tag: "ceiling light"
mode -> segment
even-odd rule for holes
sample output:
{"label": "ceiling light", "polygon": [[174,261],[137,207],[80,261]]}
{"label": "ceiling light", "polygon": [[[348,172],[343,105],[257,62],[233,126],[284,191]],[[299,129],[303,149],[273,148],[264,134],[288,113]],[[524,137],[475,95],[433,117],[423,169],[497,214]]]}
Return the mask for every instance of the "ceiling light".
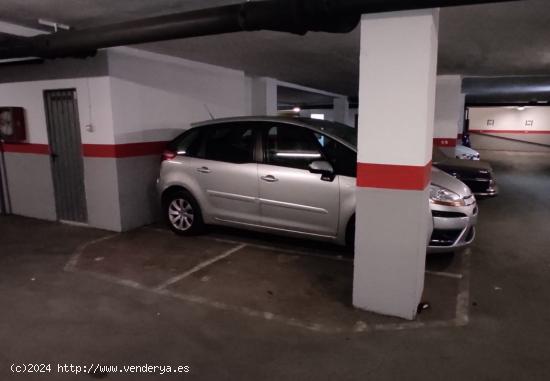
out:
{"label": "ceiling light", "polygon": [[297,106],[293,108],[293,112],[298,113],[301,111],[301,108]]}
{"label": "ceiling light", "polygon": [[527,108],[524,106],[520,106],[516,108],[518,109],[516,110],[521,111],[523,111]]}
{"label": "ceiling light", "polygon": [[58,32],[59,29],[65,30],[69,30],[72,28],[68,25],[64,24],[48,20],[43,19],[39,19],[38,22],[41,25],[50,27],[54,29],[54,32]]}
{"label": "ceiling light", "polygon": [[310,116],[311,119],[324,120],[325,116],[324,114],[318,114],[312,113]]}

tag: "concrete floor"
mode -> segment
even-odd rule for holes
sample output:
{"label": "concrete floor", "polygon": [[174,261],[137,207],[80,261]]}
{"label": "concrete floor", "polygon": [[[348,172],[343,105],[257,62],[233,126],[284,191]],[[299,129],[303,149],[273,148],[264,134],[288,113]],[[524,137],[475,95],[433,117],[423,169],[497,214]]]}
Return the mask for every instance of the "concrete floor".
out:
{"label": "concrete floor", "polygon": [[[108,380],[129,379],[264,379],[419,380],[429,379],[466,380],[547,380],[550,373],[550,305],[547,291],[550,265],[550,155],[482,151],[482,156],[492,162],[502,189],[499,197],[482,201],[477,239],[470,253],[430,259],[426,284],[433,309],[420,314],[420,325],[401,327],[386,319],[352,311],[343,300],[349,296],[349,256],[335,247],[218,229],[209,236],[185,241],[157,228],[147,228],[121,236],[102,231],[14,217],[0,217],[0,380],[86,379],[91,376],[73,375],[58,376],[56,367],[50,375],[38,374],[13,375],[9,369],[12,363],[90,364],[167,365],[190,365],[190,374],[139,375],[114,373],[99,375]],[[455,324],[456,300],[465,281],[433,274],[442,272],[469,276],[469,324]],[[156,250],[165,253],[160,259],[147,249],[154,243]],[[290,282],[273,282],[268,278],[273,274]],[[318,300],[332,300],[319,308]],[[134,256],[127,256],[129,246]]]}

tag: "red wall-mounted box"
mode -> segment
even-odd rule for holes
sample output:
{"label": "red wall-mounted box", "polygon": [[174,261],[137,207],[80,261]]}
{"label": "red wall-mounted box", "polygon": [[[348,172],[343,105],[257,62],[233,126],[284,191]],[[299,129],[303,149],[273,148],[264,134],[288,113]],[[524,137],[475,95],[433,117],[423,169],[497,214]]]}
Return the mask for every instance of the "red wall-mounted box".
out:
{"label": "red wall-mounted box", "polygon": [[20,107],[0,107],[0,137],[7,143],[23,143],[26,139],[26,129],[24,108]]}

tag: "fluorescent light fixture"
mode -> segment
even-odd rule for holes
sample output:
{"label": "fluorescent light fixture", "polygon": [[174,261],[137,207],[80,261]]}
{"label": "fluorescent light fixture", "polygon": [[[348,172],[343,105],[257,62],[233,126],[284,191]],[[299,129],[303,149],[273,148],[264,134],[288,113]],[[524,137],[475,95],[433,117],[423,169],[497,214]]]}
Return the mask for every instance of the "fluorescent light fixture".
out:
{"label": "fluorescent light fixture", "polygon": [[283,157],[310,158],[319,158],[322,156],[318,153],[296,153],[292,152],[288,153],[283,152],[279,152],[275,154],[279,157]]}
{"label": "fluorescent light fixture", "polygon": [[301,111],[301,108],[297,106],[293,108],[293,112],[298,113]]}
{"label": "fluorescent light fixture", "polygon": [[46,26],[53,28],[55,32],[58,32],[59,29],[65,30],[69,30],[72,28],[68,25],[64,24],[48,20],[42,19],[38,19],[38,23],[41,25]]}
{"label": "fluorescent light fixture", "polygon": [[16,58],[4,59],[0,59],[0,64],[5,63],[24,62],[28,61],[32,61],[41,60],[41,58],[39,57],[24,57],[20,58]]}
{"label": "fluorescent light fixture", "polygon": [[323,120],[325,119],[325,115],[323,114],[312,114],[310,115],[311,119]]}

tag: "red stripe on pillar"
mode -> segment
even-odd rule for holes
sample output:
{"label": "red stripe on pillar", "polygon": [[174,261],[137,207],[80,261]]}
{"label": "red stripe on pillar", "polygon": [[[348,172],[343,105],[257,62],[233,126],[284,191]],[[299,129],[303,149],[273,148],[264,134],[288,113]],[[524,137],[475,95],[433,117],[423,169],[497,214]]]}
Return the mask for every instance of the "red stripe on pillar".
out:
{"label": "red stripe on pillar", "polygon": [[103,144],[83,144],[83,156],[88,157],[115,158],[120,158],[161,154],[165,148],[167,143],[165,140],[160,142],[153,142],[135,143],[111,145]]}
{"label": "red stripe on pillar", "polygon": [[458,134],[457,137],[457,141],[461,141],[463,137],[463,134]]}
{"label": "red stripe on pillar", "polygon": [[40,154],[47,155],[50,153],[48,144],[41,144],[19,143],[6,143],[2,146],[5,152],[16,153],[21,153]]}
{"label": "red stripe on pillar", "polygon": [[456,147],[457,143],[457,139],[455,138],[435,138],[433,139],[433,143],[435,146],[442,147]]}
{"label": "red stripe on pillar", "polygon": [[357,170],[357,187],[363,187],[378,188],[404,190],[424,190],[430,182],[431,174],[431,161],[424,166],[414,166],[398,165],[380,164],[358,163]]}

